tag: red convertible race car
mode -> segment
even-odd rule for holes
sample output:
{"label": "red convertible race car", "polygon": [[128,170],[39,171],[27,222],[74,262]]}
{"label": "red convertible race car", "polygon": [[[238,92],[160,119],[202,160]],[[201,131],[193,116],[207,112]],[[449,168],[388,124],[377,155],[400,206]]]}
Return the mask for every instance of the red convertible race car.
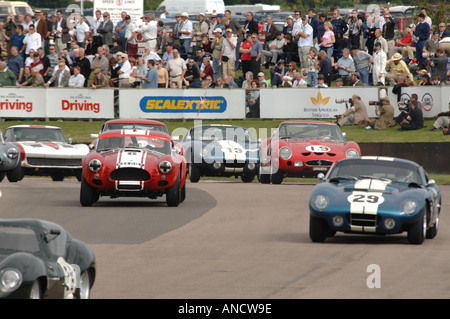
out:
{"label": "red convertible race car", "polygon": [[108,196],[112,198],[123,197],[148,197],[152,199],[165,195],[168,206],[177,206],[184,201],[186,194],[186,161],[180,150],[176,147],[168,134],[163,132],[140,130],[109,130],[100,134],[95,143],[94,149],[83,159],[80,198],[81,206],[91,206],[102,196]]}
{"label": "red convertible race car", "polygon": [[259,179],[261,183],[266,183],[281,184],[285,176],[297,176],[302,177],[311,176],[315,176],[319,173],[325,173],[329,170],[333,163],[348,157],[358,157],[361,153],[358,144],[354,142],[347,142],[344,136],[337,125],[333,123],[320,121],[287,121],[280,124],[271,137],[262,142],[260,146],[260,162]]}

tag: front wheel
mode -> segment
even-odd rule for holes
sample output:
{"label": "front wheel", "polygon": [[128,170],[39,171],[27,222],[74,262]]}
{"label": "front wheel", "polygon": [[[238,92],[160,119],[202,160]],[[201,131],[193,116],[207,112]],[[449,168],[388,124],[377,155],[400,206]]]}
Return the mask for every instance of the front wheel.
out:
{"label": "front wheel", "polygon": [[81,274],[80,282],[80,286],[77,290],[76,297],[78,299],[90,299],[90,290],[91,286],[90,275],[89,270],[87,270]]}
{"label": "front wheel", "polygon": [[166,198],[166,202],[169,207],[177,207],[181,201],[180,174],[180,172],[175,183],[167,191]]}
{"label": "front wheel", "polygon": [[16,182],[20,181],[23,177],[22,168],[20,164],[20,162],[13,170],[9,171],[6,173],[8,181],[11,182]]}
{"label": "front wheel", "polygon": [[194,183],[195,183],[199,182],[201,173],[200,174],[200,169],[194,164],[193,159],[192,161],[189,165],[189,180]]}
{"label": "front wheel", "polygon": [[255,180],[255,175],[253,174],[245,174],[241,175],[241,180],[245,183],[249,183],[253,182],[254,178]]}
{"label": "front wheel", "polygon": [[84,207],[91,206],[98,200],[99,196],[95,188],[88,184],[82,175],[81,180],[80,201],[81,205]]}
{"label": "front wheel", "polygon": [[31,287],[29,295],[29,299],[42,299],[42,290],[40,281],[38,279],[34,281]]}
{"label": "front wheel", "polygon": [[411,244],[415,244],[419,245],[423,243],[426,236],[427,226],[427,216],[426,211],[423,216],[414,224],[409,227],[407,238],[408,236],[408,242]]}
{"label": "front wheel", "polygon": [[327,236],[328,237],[332,233],[330,228],[325,220],[315,217],[310,215],[310,225],[309,229],[310,239],[314,242],[324,242]]}

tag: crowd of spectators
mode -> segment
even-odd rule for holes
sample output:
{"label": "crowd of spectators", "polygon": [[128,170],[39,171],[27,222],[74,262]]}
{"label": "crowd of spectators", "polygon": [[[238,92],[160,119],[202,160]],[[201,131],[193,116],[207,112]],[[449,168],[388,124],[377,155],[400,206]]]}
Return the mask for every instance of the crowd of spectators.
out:
{"label": "crowd of spectators", "polygon": [[[331,7],[331,20],[323,13],[316,17],[315,9],[309,9],[306,15],[296,10],[294,16],[288,16],[282,29],[269,16],[257,22],[249,11],[243,24],[232,17],[230,11],[208,16],[200,12],[192,22],[187,13],[176,14],[172,31],[165,27],[163,19],[156,19],[154,14],[144,15],[140,21],[133,21],[126,12],[122,12],[120,22],[114,24],[108,12],[96,11],[93,21],[88,25],[83,16],[78,15],[66,17],[61,10],[50,16],[44,11],[36,10],[33,15],[9,16],[6,23],[0,23],[0,45],[1,49],[0,86],[90,87],[95,89],[105,87],[138,88],[249,88],[270,86],[275,87],[330,87],[334,80],[336,86],[384,85],[441,85],[450,83],[450,75],[447,71],[447,56],[450,52],[450,37],[444,23],[435,28],[424,7],[417,17],[417,24],[406,27],[403,38],[395,40],[395,23],[387,7],[378,14],[366,13],[363,19],[355,9],[347,18],[340,15],[339,9]],[[140,53],[138,42],[144,43],[145,51]],[[242,70],[242,78],[236,76],[236,70]],[[270,68],[270,74],[261,72]],[[419,84],[414,81],[421,78]]]}

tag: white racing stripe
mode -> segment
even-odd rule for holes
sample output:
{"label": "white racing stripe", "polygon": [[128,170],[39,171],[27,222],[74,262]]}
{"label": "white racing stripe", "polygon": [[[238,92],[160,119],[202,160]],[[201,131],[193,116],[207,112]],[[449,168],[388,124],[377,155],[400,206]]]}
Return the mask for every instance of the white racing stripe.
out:
{"label": "white racing stripe", "polygon": [[[373,179],[363,179],[355,183],[355,190],[346,198],[350,203],[350,216],[351,220],[354,214],[367,215],[374,215],[373,220],[376,221],[376,217],[379,205],[384,202],[383,192],[390,181],[385,181]],[[375,226],[365,226],[351,225],[351,231],[368,232],[375,232]],[[372,220],[372,218],[367,219]]]}

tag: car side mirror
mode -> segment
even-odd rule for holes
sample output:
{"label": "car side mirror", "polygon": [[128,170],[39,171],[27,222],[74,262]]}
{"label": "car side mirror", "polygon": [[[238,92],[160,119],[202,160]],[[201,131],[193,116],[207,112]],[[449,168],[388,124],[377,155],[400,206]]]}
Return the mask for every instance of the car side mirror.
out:
{"label": "car side mirror", "polygon": [[73,143],[73,139],[71,138],[69,138],[68,141],[69,144],[72,144]]}
{"label": "car side mirror", "polygon": [[427,186],[432,186],[436,185],[436,183],[434,179],[430,179],[427,184]]}
{"label": "car side mirror", "polygon": [[317,176],[317,177],[320,181],[324,181],[325,179],[325,175],[323,173],[319,173]]}

